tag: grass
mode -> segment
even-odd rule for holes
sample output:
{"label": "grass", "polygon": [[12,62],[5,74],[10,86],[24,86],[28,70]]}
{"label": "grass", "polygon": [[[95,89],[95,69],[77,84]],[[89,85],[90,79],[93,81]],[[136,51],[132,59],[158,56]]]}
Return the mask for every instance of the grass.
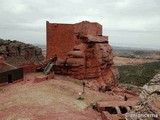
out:
{"label": "grass", "polygon": [[120,79],[119,82],[122,83],[126,84],[130,84],[138,86],[142,86],[148,82],[159,72],[160,72],[160,60],[159,62],[145,63],[146,64],[136,65],[128,65],[120,66],[118,67],[120,75]]}

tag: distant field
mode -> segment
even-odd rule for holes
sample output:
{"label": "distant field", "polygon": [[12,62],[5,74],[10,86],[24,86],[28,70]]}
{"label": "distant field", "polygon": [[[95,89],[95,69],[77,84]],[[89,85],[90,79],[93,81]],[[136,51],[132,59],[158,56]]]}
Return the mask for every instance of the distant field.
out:
{"label": "distant field", "polygon": [[113,48],[114,53],[116,57],[114,58],[114,62],[115,64],[118,68],[120,74],[120,78],[119,82],[122,83],[126,84],[130,84],[138,86],[142,86],[148,82],[159,72],[160,72],[160,51],[150,50],[134,49],[124,48],[120,47],[122,48]]}
{"label": "distant field", "polygon": [[121,47],[121,48],[122,49],[113,47],[113,51],[115,55],[116,56],[126,58],[134,58],[147,59],[156,60],[160,60],[160,50],[145,50],[131,49],[127,48],[129,49]]}
{"label": "distant field", "polygon": [[135,85],[140,86],[142,86],[148,82],[159,72],[160,72],[160,61],[156,62],[148,63],[137,65],[129,65],[119,66],[118,69],[120,74],[120,78],[119,82],[122,83]]}

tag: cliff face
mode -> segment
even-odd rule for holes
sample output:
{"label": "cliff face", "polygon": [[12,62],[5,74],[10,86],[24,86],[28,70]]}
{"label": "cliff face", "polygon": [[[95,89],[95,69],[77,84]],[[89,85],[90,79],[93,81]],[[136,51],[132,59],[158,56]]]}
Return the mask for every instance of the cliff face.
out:
{"label": "cliff face", "polygon": [[34,63],[37,64],[41,62],[44,58],[44,55],[43,57],[41,48],[38,47],[30,44],[25,44],[25,43],[14,40],[15,41],[7,40],[0,39],[0,55],[4,57],[6,62],[16,65],[20,66],[19,65]]}
{"label": "cliff face", "polygon": [[[140,101],[139,100],[139,105],[135,107],[135,109],[133,113],[140,114],[149,114],[154,116],[150,117],[152,116],[148,117],[141,117],[142,120],[159,120],[160,116],[160,73],[158,74],[154,77],[154,78],[150,80],[150,82],[143,86],[143,89],[139,97]],[[134,120],[136,119],[130,118]]]}
{"label": "cliff face", "polygon": [[[65,65],[63,64],[67,69],[67,74],[75,75],[73,76],[80,79],[87,78],[97,78],[101,76],[102,74],[106,74],[105,73],[101,73],[105,68],[109,68],[108,69],[112,66],[113,62],[113,55],[111,46],[106,42],[108,42],[106,37],[101,38],[103,37],[100,36],[96,37],[92,37],[83,35],[78,35],[82,37],[78,38],[80,39],[82,43],[79,44],[74,46],[72,51],[68,51],[67,54],[67,58],[65,61]],[[102,39],[103,39],[103,42],[99,40]],[[94,41],[93,41],[94,39],[98,39]]]}
{"label": "cliff face", "polygon": [[68,74],[69,74],[75,78],[82,79],[96,79],[87,83],[88,86],[95,89],[105,89],[105,87],[110,88],[116,86],[117,82],[117,78],[116,77],[117,73],[115,73],[115,68],[114,70],[112,66],[113,64],[113,57],[112,48],[108,43],[108,37],[102,36],[96,36],[84,35],[80,35],[78,36],[82,43],[78,45],[74,46],[74,48],[73,50],[68,52],[67,55],[68,57],[66,63],[66,67],[68,67]]}

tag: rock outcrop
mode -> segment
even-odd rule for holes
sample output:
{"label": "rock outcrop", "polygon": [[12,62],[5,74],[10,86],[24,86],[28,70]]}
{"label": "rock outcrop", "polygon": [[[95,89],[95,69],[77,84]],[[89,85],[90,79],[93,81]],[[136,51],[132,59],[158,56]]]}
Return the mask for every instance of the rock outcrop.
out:
{"label": "rock outcrop", "polygon": [[[59,74],[68,75],[78,79],[91,79],[86,82],[86,86],[87,86],[96,90],[106,90],[116,86],[117,85],[118,75],[118,71],[117,69],[113,67],[113,60],[114,54],[113,56],[112,48],[108,43],[108,36],[97,35],[84,33],[82,32],[77,32],[74,37],[74,39],[79,42],[73,46],[72,50],[67,52],[66,55],[66,59],[62,59],[58,57],[58,60],[56,65],[54,68],[56,74]],[[57,53],[62,50],[66,48],[59,48],[59,50]],[[58,55],[59,56],[62,54]]]}
{"label": "rock outcrop", "polygon": [[7,40],[0,39],[0,55],[3,56],[8,63],[13,64],[19,66],[26,64],[30,64],[32,63],[37,64],[41,63],[44,59],[44,55],[43,57],[41,48],[38,47],[30,44],[25,44],[25,43],[14,40],[15,41]]}
{"label": "rock outcrop", "polygon": [[131,113],[129,114],[135,114],[140,116],[142,117],[130,117],[131,120],[159,120],[160,118],[160,73],[158,74],[154,77],[154,78],[150,80],[150,82],[145,85],[144,85],[142,89],[143,89],[139,97],[140,100],[138,106],[136,106],[134,111]]}

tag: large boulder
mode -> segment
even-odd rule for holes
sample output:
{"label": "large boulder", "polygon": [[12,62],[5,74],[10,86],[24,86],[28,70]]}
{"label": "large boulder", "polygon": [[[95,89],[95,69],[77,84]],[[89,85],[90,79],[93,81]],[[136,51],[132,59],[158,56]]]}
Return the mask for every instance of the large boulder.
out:
{"label": "large boulder", "polygon": [[60,63],[58,59],[57,63],[58,67],[56,65],[55,72],[55,73],[66,74],[73,76],[74,78],[83,79],[93,79],[95,80],[91,80],[89,84],[87,81],[87,86],[94,89],[95,90],[99,90],[103,88],[111,88],[117,85],[118,74],[117,70],[112,67],[113,63],[113,57],[112,48],[108,43],[108,37],[102,36],[81,35],[80,35],[79,33],[79,37],[81,42],[79,45],[76,45],[74,46],[72,51],[68,51],[67,54],[67,58],[65,61],[61,62]]}

